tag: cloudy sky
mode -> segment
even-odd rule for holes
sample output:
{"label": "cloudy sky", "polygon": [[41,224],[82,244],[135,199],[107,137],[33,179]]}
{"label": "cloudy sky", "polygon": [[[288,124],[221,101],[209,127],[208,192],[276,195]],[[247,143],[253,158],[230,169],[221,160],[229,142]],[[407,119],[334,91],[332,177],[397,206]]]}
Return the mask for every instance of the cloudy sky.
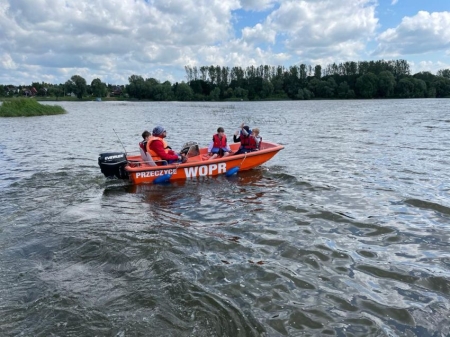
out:
{"label": "cloudy sky", "polygon": [[331,62],[404,59],[410,62],[412,73],[450,68],[450,0],[0,0],[0,84],[28,85],[33,82],[64,83],[74,75],[81,75],[90,84],[96,77],[109,84],[127,84],[129,76],[134,75],[172,82],[186,80],[184,66],[218,65],[222,66],[277,65],[291,66],[301,64],[325,66]]}

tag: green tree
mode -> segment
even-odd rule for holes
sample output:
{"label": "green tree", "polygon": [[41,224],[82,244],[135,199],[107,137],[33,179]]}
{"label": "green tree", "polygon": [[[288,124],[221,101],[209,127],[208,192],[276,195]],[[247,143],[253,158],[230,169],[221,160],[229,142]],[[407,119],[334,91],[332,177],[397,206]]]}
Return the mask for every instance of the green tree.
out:
{"label": "green tree", "polygon": [[436,76],[429,72],[420,72],[413,75],[414,78],[420,79],[426,82],[427,86],[436,78]]}
{"label": "green tree", "polygon": [[347,98],[352,99],[356,98],[356,95],[354,90],[352,89],[350,89],[347,94]]}
{"label": "green tree", "polygon": [[310,98],[314,98],[314,93],[313,93],[306,88],[304,88],[303,91],[304,95],[304,99],[307,100],[312,99]]}
{"label": "green tree", "polygon": [[348,98],[348,94],[350,89],[350,87],[346,81],[340,83],[338,88],[337,89],[338,97],[342,99],[347,98]]}
{"label": "green tree", "polygon": [[173,99],[174,97],[170,82],[169,81],[165,81],[164,83],[156,85],[154,88],[154,99],[158,101],[169,101]]}
{"label": "green tree", "polygon": [[199,79],[190,82],[189,85],[193,91],[195,93],[193,94],[204,96],[209,96],[210,93],[212,89],[212,87],[209,82],[204,81],[204,80]]}
{"label": "green tree", "polygon": [[322,69],[320,65],[316,65],[314,69],[314,76],[315,78],[320,79],[322,76]]}
{"label": "green tree", "polygon": [[299,74],[300,80],[304,81],[305,79],[306,81],[307,75],[307,68],[305,64],[301,64],[299,68]]}
{"label": "green tree", "polygon": [[259,94],[260,97],[264,99],[265,98],[267,98],[271,96],[274,90],[273,84],[269,81],[267,80],[263,80],[262,83],[262,88]]}
{"label": "green tree", "polygon": [[234,92],[232,88],[230,87],[227,89],[226,90],[224,94],[224,98],[232,98],[234,94]]}
{"label": "green tree", "polygon": [[393,68],[392,69],[394,76],[397,80],[403,76],[408,75],[410,75],[410,68],[408,62],[405,60],[397,60],[391,62]]}
{"label": "green tree", "polygon": [[395,88],[396,83],[394,75],[389,71],[381,71],[378,76],[378,89],[379,97],[386,98],[393,96]]}
{"label": "green tree", "polygon": [[301,87],[300,82],[298,71],[298,67],[290,67],[289,71],[285,71],[283,75],[283,88],[285,93],[291,98],[295,98],[298,93],[298,91]]}
{"label": "green tree", "polygon": [[439,98],[450,97],[450,79],[443,77],[436,77],[436,78],[432,84],[436,91],[436,97]]}
{"label": "green tree", "polygon": [[93,96],[98,97],[106,97],[107,93],[107,87],[105,83],[101,82],[101,80],[97,78],[91,81],[91,89]]}
{"label": "green tree", "polygon": [[437,76],[442,77],[444,77],[450,79],[450,69],[442,69],[437,72]]}
{"label": "green tree", "polygon": [[314,77],[312,78],[311,78],[308,84],[307,88],[316,95],[318,95],[319,90],[320,86],[320,80]]}
{"label": "green tree", "polygon": [[414,85],[413,78],[405,77],[398,82],[396,90],[399,97],[404,98],[410,98],[414,97]]}
{"label": "green tree", "polygon": [[129,83],[126,87],[126,90],[130,97],[141,99],[144,97],[145,93],[145,82],[142,76],[134,75],[133,75],[129,77]]}
{"label": "green tree", "polygon": [[427,97],[430,98],[436,98],[436,88],[432,85],[428,87],[427,92]]}
{"label": "green tree", "polygon": [[155,89],[160,83],[159,81],[153,78],[149,78],[145,80],[142,87],[142,98],[147,99],[151,99],[149,100],[155,99]]}
{"label": "green tree", "polygon": [[72,92],[76,95],[78,99],[82,99],[83,95],[86,95],[87,89],[87,87],[86,80],[82,77],[78,75],[73,75],[71,78],[71,82],[73,83]]}
{"label": "green tree", "polygon": [[48,89],[48,95],[51,96],[58,98],[59,97],[63,97],[64,93],[63,86],[61,85],[57,86],[50,86]]}
{"label": "green tree", "polygon": [[312,92],[305,88],[303,89],[299,89],[297,94],[296,97],[297,99],[302,100],[306,100],[310,99],[315,96],[314,95]]}
{"label": "green tree", "polygon": [[0,97],[2,97],[6,95],[6,87],[4,85],[0,85]]}
{"label": "green tree", "polygon": [[209,98],[213,101],[218,101],[220,98],[220,89],[219,87],[215,87],[210,93]]}
{"label": "green tree", "polygon": [[75,85],[73,81],[69,80],[68,81],[67,80],[63,86],[63,91],[64,95],[67,95],[75,92]]}
{"label": "green tree", "polygon": [[413,97],[418,98],[422,98],[427,97],[427,87],[426,82],[420,79],[412,78],[411,79],[414,84],[414,92]]}
{"label": "green tree", "polygon": [[319,81],[318,84],[317,92],[318,96],[325,98],[330,98],[334,97],[336,89],[337,89],[337,85],[333,77],[329,77],[326,81]]}
{"label": "green tree", "polygon": [[374,98],[376,95],[378,88],[378,77],[374,74],[370,72],[367,72],[367,73],[359,77],[356,82],[356,89],[361,97],[366,98]]}
{"label": "green tree", "polygon": [[194,92],[193,91],[189,85],[183,82],[179,84],[178,85],[175,94],[177,100],[182,101],[190,101],[192,100],[194,96]]}
{"label": "green tree", "polygon": [[283,89],[283,78],[279,76],[273,76],[270,80],[271,84],[272,82],[274,94],[280,94],[285,92]]}
{"label": "green tree", "polygon": [[308,86],[307,86],[310,91],[313,92],[315,97],[330,98],[334,97],[337,87],[337,85],[333,77],[331,77],[326,80],[321,80],[314,77],[309,81]]}
{"label": "green tree", "polygon": [[43,83],[42,84],[38,82],[32,82],[31,87],[33,87],[37,90],[37,94],[35,95],[40,96],[45,96],[45,90],[41,90],[44,88]]}
{"label": "green tree", "polygon": [[247,99],[248,97],[248,90],[246,90],[240,87],[238,87],[234,89],[234,94],[236,98]]}

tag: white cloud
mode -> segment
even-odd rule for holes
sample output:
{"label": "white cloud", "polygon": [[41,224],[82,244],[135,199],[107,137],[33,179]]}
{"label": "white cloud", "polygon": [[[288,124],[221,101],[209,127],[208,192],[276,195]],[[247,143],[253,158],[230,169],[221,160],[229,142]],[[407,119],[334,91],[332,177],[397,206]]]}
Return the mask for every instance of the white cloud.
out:
{"label": "white cloud", "polygon": [[394,5],[398,3],[398,0],[392,0],[391,5]]}
{"label": "white cloud", "polygon": [[346,59],[356,56],[358,52],[362,51],[368,39],[374,35],[379,20],[375,17],[375,2],[368,0],[341,0],[313,1],[287,1],[282,3],[279,9],[270,14],[266,24],[286,37],[285,43],[288,50],[307,59],[314,59],[326,54],[334,55],[335,59],[340,58]]}
{"label": "white cloud", "polygon": [[430,72],[434,74],[436,74],[438,70],[446,69],[450,69],[450,62],[448,63],[437,61],[429,61],[411,62],[411,61],[407,63],[409,63],[411,67],[411,73],[414,74],[420,72]]}
{"label": "white cloud", "polygon": [[[105,76],[109,77],[112,71],[119,72],[125,71],[129,66],[134,66],[134,72],[145,71],[151,67],[182,67],[187,55],[191,55],[204,45],[215,45],[229,40],[234,34],[231,22],[232,11],[240,7],[238,0],[208,1],[183,0],[161,1],[155,0],[147,2],[143,0],[67,0],[63,2],[56,0],[34,0],[32,7],[28,0],[7,0],[0,3],[0,48],[17,64],[23,69],[27,67],[40,65],[46,73],[51,72],[56,77],[61,74],[56,71],[59,67],[73,70],[73,74],[80,74],[80,69],[90,69],[105,82]],[[15,82],[15,77],[3,74],[0,81]],[[11,69],[11,62],[3,61],[0,65],[5,69]],[[26,58],[26,64],[20,65],[19,59]],[[126,82],[129,75],[124,73],[121,77]],[[121,59],[128,60],[127,64],[122,63]],[[124,64],[125,68],[118,67]]]}
{"label": "white cloud", "polygon": [[265,10],[269,8],[273,7],[274,3],[278,1],[272,0],[241,0],[240,3],[243,9],[248,10],[254,10],[258,11]]}
{"label": "white cloud", "polygon": [[373,55],[384,57],[397,57],[403,54],[421,54],[450,48],[450,12],[437,12],[431,13],[424,11],[420,11],[416,16],[403,18],[401,23],[397,27],[388,29],[379,35],[378,40],[378,46]]}
{"label": "white cloud", "polygon": [[275,43],[276,33],[274,30],[264,26],[258,23],[253,27],[245,27],[242,31],[242,39],[248,43],[255,43],[255,44],[267,42],[271,43]]}
{"label": "white cloud", "polygon": [[17,66],[13,59],[12,59],[11,55],[4,53],[6,54],[1,55],[0,60],[1,65],[2,63],[2,68],[6,69],[7,70],[17,69]]}
{"label": "white cloud", "polygon": [[[30,0],[0,0],[0,84],[19,84],[43,81],[62,84],[75,74],[83,76],[89,84],[95,77],[112,84],[124,84],[132,74],[164,80],[179,81],[185,79],[184,66],[245,66],[262,64],[287,66],[300,63],[327,65],[333,62],[367,59],[367,43],[373,42],[378,24],[377,0],[127,0],[34,0],[30,6]],[[378,36],[376,56],[399,55],[409,53],[439,50],[448,61],[449,39],[449,12],[435,13],[419,12],[416,16],[404,18],[398,26],[387,30]],[[428,58],[434,62],[439,58]]]}

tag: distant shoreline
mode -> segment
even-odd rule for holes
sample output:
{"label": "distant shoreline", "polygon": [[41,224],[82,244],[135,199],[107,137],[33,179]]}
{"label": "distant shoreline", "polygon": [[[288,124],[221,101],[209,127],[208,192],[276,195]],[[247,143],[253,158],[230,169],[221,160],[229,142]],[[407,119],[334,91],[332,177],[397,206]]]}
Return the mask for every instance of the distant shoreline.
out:
{"label": "distant shoreline", "polygon": [[[79,99],[75,97],[59,98],[53,97],[49,98],[37,97],[33,97],[32,100],[39,102],[99,102],[97,103],[106,102],[146,102],[162,102],[205,103],[209,103],[213,102],[218,103],[222,102],[226,103],[235,102],[250,102],[293,101],[306,101],[304,100],[298,100],[286,98],[270,98],[254,100],[242,99],[211,100],[192,100],[188,101],[172,100],[166,100],[162,101],[158,100],[121,98],[113,97],[109,97],[101,98],[101,102],[91,97]],[[433,97],[411,98],[390,97],[388,98],[359,98],[312,98],[307,101],[322,101],[326,100],[335,101],[377,100],[394,100],[417,99],[445,99],[450,97],[445,97],[439,98]],[[8,98],[0,97],[0,102],[5,102],[13,100],[18,98]]]}

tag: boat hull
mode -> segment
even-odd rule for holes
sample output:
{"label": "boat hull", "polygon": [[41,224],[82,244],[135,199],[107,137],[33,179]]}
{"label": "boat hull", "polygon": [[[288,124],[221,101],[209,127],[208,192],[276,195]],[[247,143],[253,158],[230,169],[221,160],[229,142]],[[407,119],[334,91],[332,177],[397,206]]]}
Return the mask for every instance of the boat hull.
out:
{"label": "boat hull", "polygon": [[[151,166],[147,165],[141,161],[139,156],[132,157],[128,157],[128,165],[125,166],[125,171],[128,173],[129,179],[133,184],[154,183],[188,179],[192,178],[208,176],[227,175],[231,175],[240,171],[249,170],[262,164],[269,160],[285,147],[272,143],[262,142],[260,150],[244,154],[232,155],[226,157],[209,160],[206,148],[200,149],[200,154],[194,157],[189,158],[186,163],[171,164],[163,166]],[[234,144],[230,146],[234,152],[238,150],[239,144]]]}

